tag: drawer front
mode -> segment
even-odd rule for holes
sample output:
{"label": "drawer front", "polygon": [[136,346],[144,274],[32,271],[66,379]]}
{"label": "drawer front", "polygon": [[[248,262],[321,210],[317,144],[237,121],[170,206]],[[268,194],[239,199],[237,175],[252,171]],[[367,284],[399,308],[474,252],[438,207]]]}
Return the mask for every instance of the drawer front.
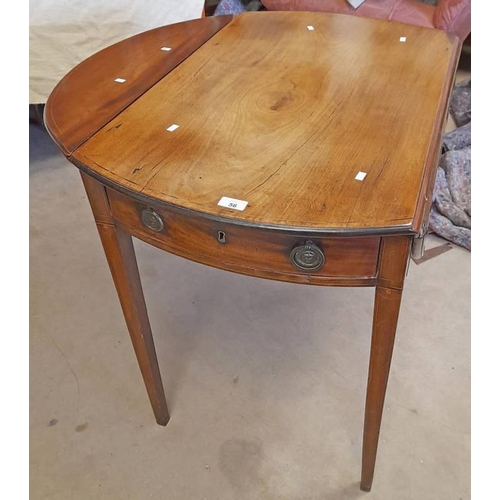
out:
{"label": "drawer front", "polygon": [[[186,212],[146,204],[108,188],[108,196],[114,219],[133,235],[167,251],[201,263],[245,274],[288,281],[323,284],[333,284],[324,278],[349,278],[344,285],[371,284],[376,276],[380,237],[331,237],[303,235],[282,230],[264,229],[217,221]],[[369,283],[350,283],[357,279],[367,279]]]}

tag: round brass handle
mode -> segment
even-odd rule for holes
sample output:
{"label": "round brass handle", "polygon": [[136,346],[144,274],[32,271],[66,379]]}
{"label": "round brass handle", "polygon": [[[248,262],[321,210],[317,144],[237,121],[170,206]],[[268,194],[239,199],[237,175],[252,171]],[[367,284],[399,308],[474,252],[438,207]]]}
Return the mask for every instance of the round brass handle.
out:
{"label": "round brass handle", "polygon": [[322,251],[315,243],[309,240],[302,244],[298,245],[293,248],[290,254],[290,259],[293,265],[300,270],[305,271],[316,271],[322,268],[325,262],[325,257]]}
{"label": "round brass handle", "polygon": [[161,232],[164,226],[163,222],[160,216],[151,208],[147,208],[142,211],[141,215],[141,219],[144,225],[150,229],[156,232]]}

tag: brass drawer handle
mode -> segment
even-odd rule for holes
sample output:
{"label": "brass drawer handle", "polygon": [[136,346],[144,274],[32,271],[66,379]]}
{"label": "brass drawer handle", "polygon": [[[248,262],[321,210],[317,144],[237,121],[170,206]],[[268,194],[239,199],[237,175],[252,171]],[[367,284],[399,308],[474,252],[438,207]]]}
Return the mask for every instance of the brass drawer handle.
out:
{"label": "brass drawer handle", "polygon": [[293,248],[290,254],[290,259],[293,265],[300,270],[305,271],[315,271],[321,269],[325,262],[325,257],[322,251],[315,243],[309,240],[302,244],[298,245]]}
{"label": "brass drawer handle", "polygon": [[151,208],[147,208],[142,211],[141,215],[141,219],[144,225],[150,229],[156,232],[161,232],[164,226],[163,222],[160,216]]}

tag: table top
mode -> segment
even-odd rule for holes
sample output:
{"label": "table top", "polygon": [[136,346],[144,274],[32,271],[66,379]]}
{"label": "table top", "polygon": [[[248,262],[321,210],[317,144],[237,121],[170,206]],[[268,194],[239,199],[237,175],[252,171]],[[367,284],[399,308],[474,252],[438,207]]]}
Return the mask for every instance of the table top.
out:
{"label": "table top", "polygon": [[[380,232],[403,234],[419,232],[426,198],[433,183],[445,117],[459,51],[459,41],[441,31],[392,22],[332,14],[297,12],[258,12],[234,17],[208,18],[152,30],[115,45],[85,61],[62,80],[49,99],[46,108],[47,128],[72,163],[121,190],[207,216],[267,227],[361,234]],[[222,196],[248,202],[243,211],[218,204]]]}

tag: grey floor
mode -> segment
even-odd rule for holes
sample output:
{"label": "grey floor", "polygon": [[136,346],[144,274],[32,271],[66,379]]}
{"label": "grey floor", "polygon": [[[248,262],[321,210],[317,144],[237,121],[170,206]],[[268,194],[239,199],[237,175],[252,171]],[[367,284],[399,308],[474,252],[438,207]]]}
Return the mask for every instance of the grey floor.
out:
{"label": "grey floor", "polygon": [[[166,429],[155,424],[77,169],[62,157],[43,130],[30,124],[30,292],[31,338],[30,361],[30,468],[32,500],[146,499],[189,500],[354,500],[467,500],[470,494],[470,253],[458,247],[409,270],[404,296],[382,428],[374,488],[370,494],[359,491],[363,411],[369,351],[373,289],[309,287],[255,279],[205,267],[162,252],[136,241],[138,259],[172,418]],[[443,244],[443,240],[431,237],[428,246]]]}

